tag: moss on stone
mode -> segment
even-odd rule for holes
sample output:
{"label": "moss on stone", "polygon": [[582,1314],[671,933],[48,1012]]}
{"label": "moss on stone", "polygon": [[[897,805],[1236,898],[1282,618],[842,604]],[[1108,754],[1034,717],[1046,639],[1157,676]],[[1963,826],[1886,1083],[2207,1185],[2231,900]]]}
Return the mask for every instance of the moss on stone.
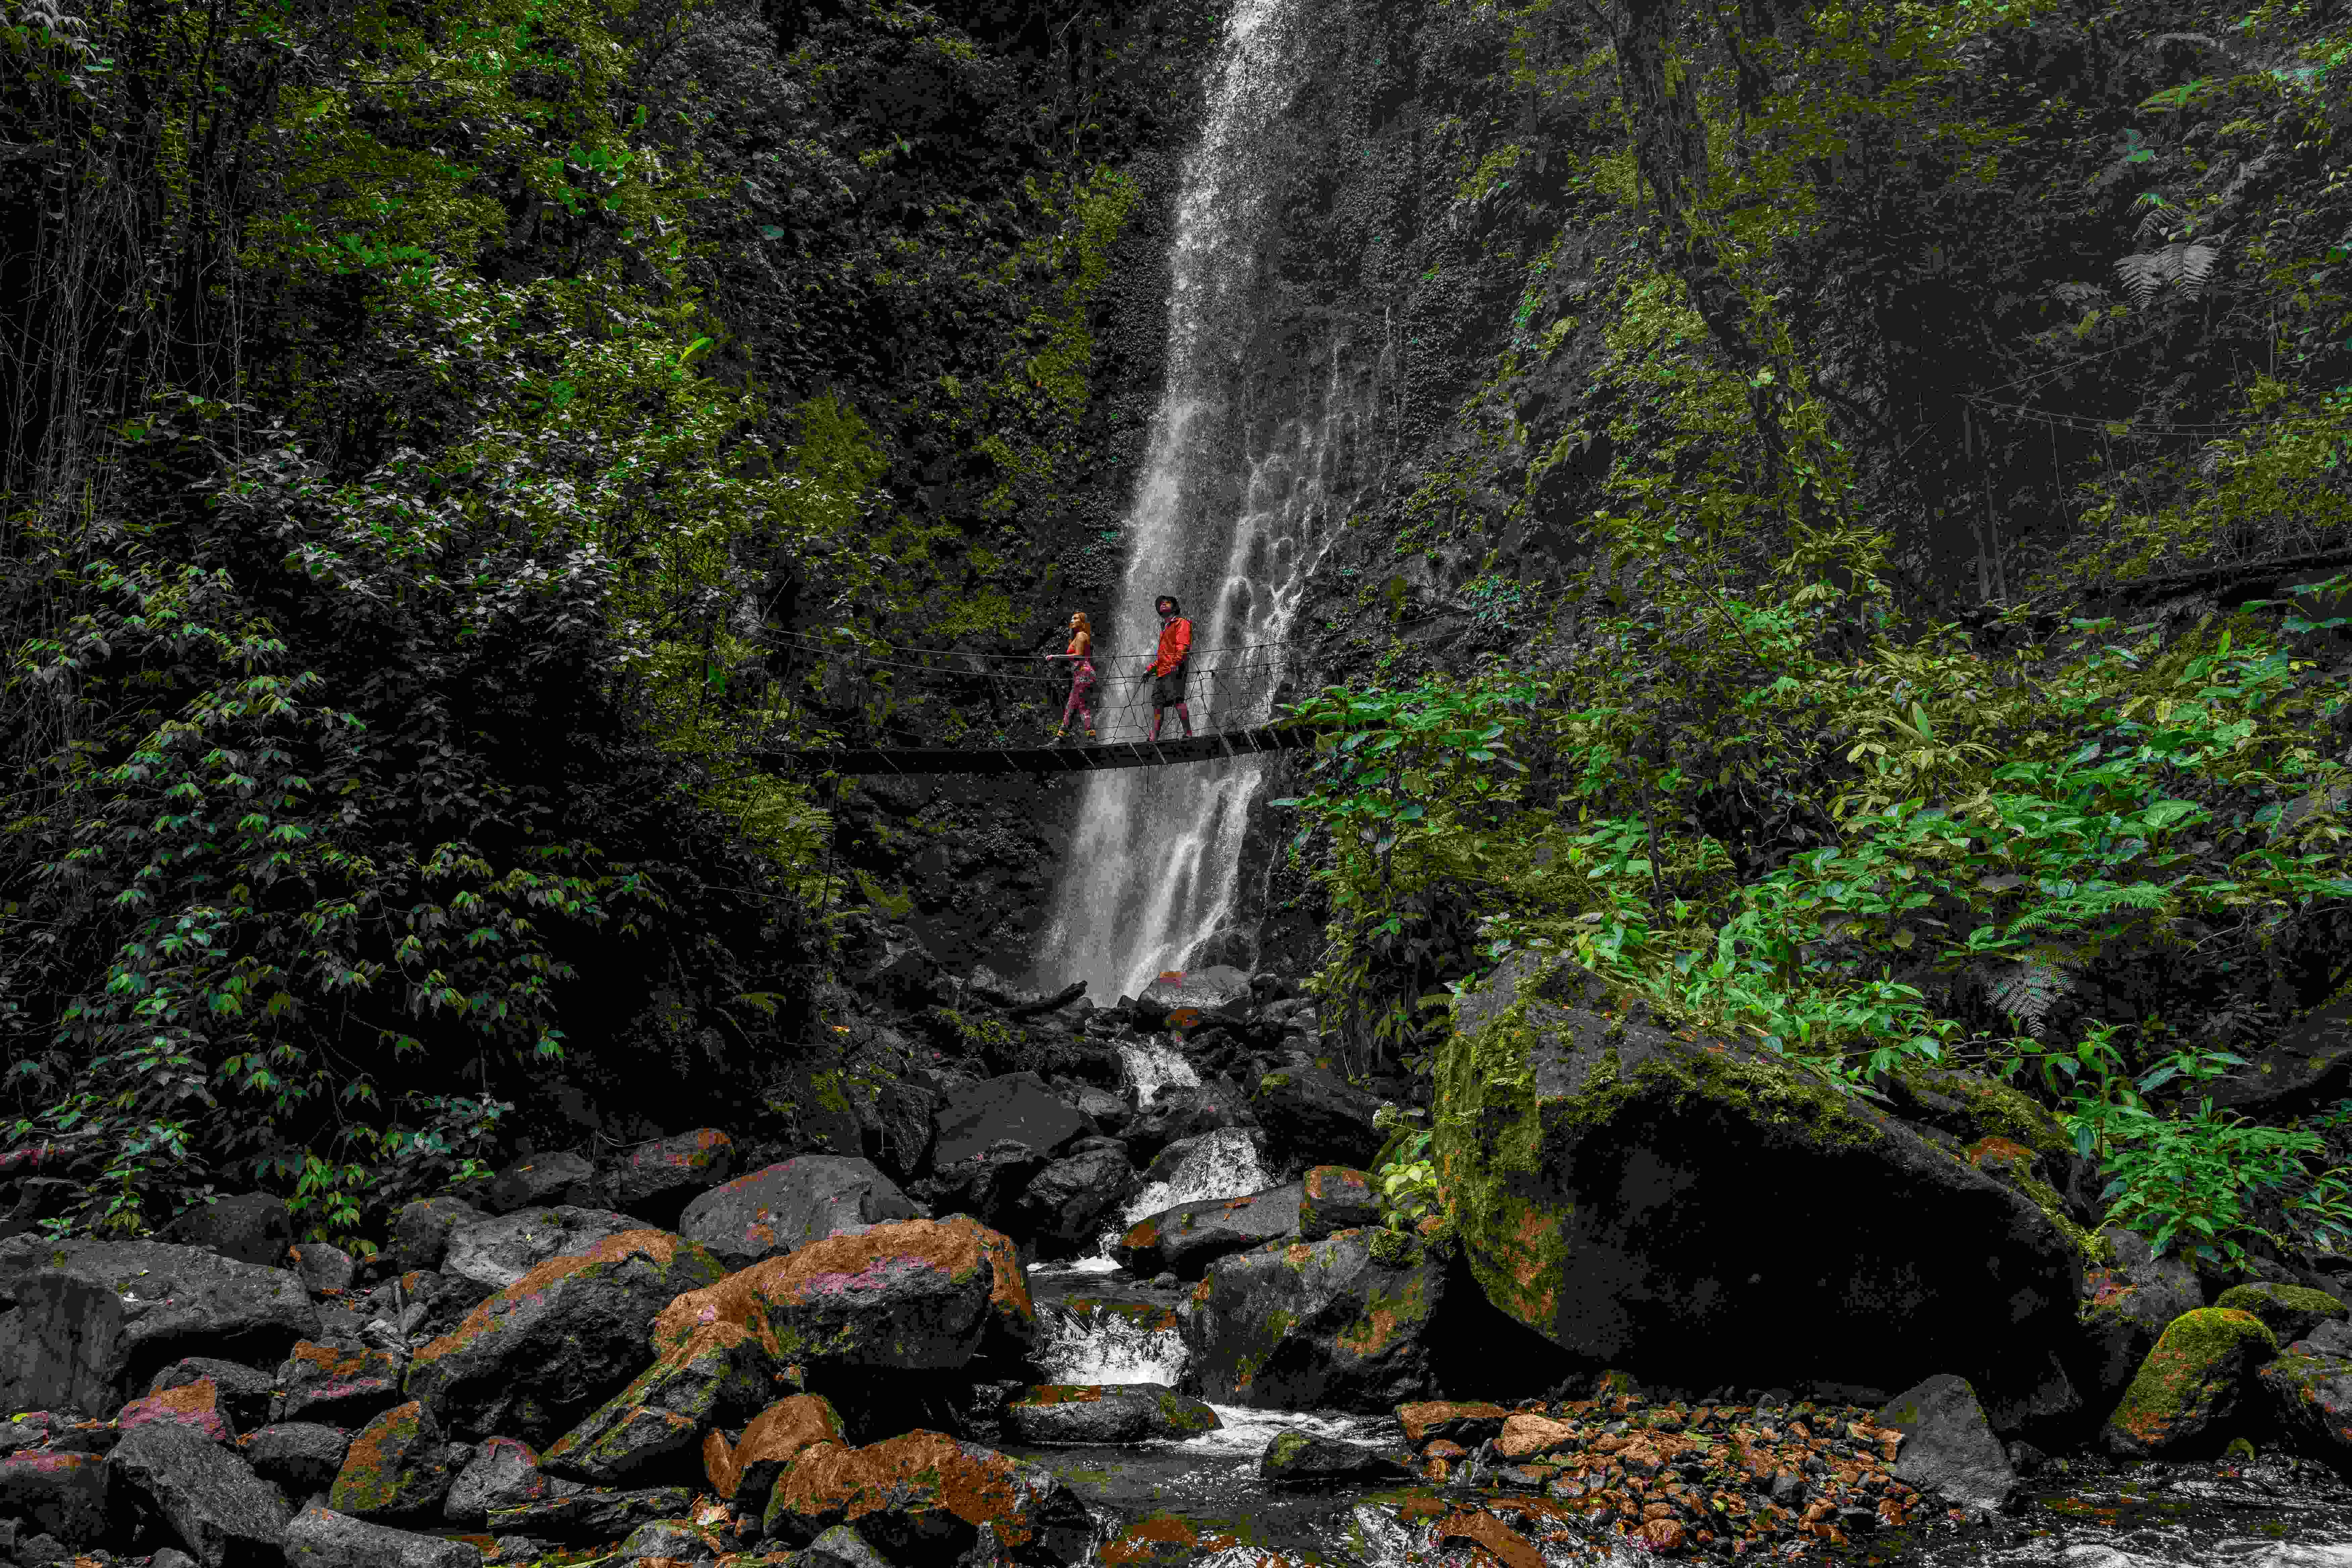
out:
{"label": "moss on stone", "polygon": [[1216,1414],[1203,1403],[1170,1391],[1164,1391],[1156,1395],[1156,1402],[1168,1432],[1187,1436],[1219,1428],[1222,1424]]}
{"label": "moss on stone", "polygon": [[2034,1150],[2007,1136],[1990,1136],[1969,1146],[1963,1156],[1970,1166],[1993,1175],[2034,1204],[2085,1263],[2095,1265],[2111,1260],[2110,1244],[2074,1219],[2063,1197],[2033,1171]]}
{"label": "moss on stone", "polygon": [[2278,1349],[2275,1335],[2258,1319],[2246,1311],[2215,1307],[2185,1312],[2167,1327],[2109,1418],[2106,1429],[2110,1446],[2125,1453],[2152,1455],[2199,1435],[2216,1414],[2227,1411],[2251,1365],[2274,1358]]}
{"label": "moss on stone", "polygon": [[2322,1290],[2287,1283],[2266,1281],[2231,1287],[2217,1299],[2215,1307],[2247,1312],[2261,1320],[2282,1342],[2301,1337],[2323,1321],[2352,1316],[2352,1312],[2341,1300]]}
{"label": "moss on stone", "polygon": [[1533,1061],[1543,1038],[1590,1028],[1595,1013],[1580,1005],[1562,1006],[1538,994],[1549,977],[1528,976],[1511,1003],[1473,1029],[1456,1032],[1441,1049],[1436,1068],[1437,1107],[1433,1144],[1441,1202],[1466,1247],[1474,1273],[1492,1301],[1529,1325],[1547,1331],[1557,1310],[1557,1283],[1573,1265],[1560,1223],[1571,1211],[1542,1169],[1542,1151],[1576,1129],[1605,1125],[1631,1100],[1662,1100],[1661,1113],[1669,1117],[1700,1104],[1728,1108],[1769,1136],[1790,1138],[1825,1149],[1872,1147],[1884,1134],[1835,1089],[1790,1064],[1754,1059],[1744,1052],[1664,1045],[1627,1067],[1622,1046],[1635,1028],[1652,1027],[1647,1010],[1633,1003],[1600,1015],[1602,1038],[1613,1044],[1591,1057],[1580,1081],[1549,1094],[1537,1090]]}
{"label": "moss on stone", "polygon": [[1976,1137],[2000,1137],[2015,1141],[2041,1155],[2063,1157],[2071,1147],[2063,1131],[2047,1110],[2022,1091],[1994,1079],[1916,1062],[1898,1070],[1903,1079],[1921,1090],[1964,1103],[1974,1120]]}
{"label": "moss on stone", "polygon": [[1424,1250],[1417,1237],[1397,1230],[1381,1228],[1373,1230],[1369,1238],[1369,1253],[1373,1261],[1382,1267],[1401,1269],[1416,1267],[1423,1261]]}

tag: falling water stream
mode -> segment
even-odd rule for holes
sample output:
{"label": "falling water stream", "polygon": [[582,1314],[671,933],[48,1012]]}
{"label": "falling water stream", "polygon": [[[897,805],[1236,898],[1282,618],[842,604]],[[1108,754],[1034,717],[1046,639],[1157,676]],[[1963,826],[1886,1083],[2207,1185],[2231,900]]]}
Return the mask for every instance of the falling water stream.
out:
{"label": "falling water stream", "polygon": [[[1281,644],[1289,630],[1307,575],[1355,473],[1356,440],[1372,401],[1367,377],[1353,368],[1343,333],[1306,353],[1266,346],[1288,342],[1266,274],[1265,244],[1280,158],[1276,132],[1301,75],[1299,0],[1239,0],[1224,22],[1199,142],[1184,163],[1172,250],[1166,377],[1125,528],[1129,555],[1102,651],[1114,658],[1151,653],[1161,629],[1152,605],[1161,594],[1178,597],[1194,627],[1188,694],[1195,730],[1217,727],[1221,715],[1262,714],[1285,672],[1277,656],[1210,653]],[[1244,828],[1264,767],[1255,760],[1089,773],[1041,968],[1061,979],[1083,979],[1098,1000],[1138,991],[1162,969],[1180,966],[1234,915]],[[1101,693],[1107,740],[1140,738],[1150,725],[1150,707],[1129,689]]]}

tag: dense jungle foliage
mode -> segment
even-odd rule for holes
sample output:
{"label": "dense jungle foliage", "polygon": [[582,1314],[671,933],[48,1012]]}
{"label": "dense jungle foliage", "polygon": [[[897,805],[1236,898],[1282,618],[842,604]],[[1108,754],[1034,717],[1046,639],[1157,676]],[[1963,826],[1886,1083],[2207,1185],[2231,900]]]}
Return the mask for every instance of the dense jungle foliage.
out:
{"label": "dense jungle foliage", "polygon": [[[896,901],[887,850],[840,864],[842,794],[760,766],[761,746],[846,733],[878,707],[809,657],[823,645],[1030,648],[1069,585],[1105,581],[1157,371],[1167,209],[1220,18],[1212,4],[682,0],[17,0],[0,34],[0,580],[8,801],[0,847],[0,1043],[19,1142],[66,1146],[91,1180],[64,1223],[140,1228],[208,1190],[273,1186],[316,1232],[344,1237],[571,1113],[614,1139],[758,1092],[813,1030],[842,920]],[[1349,306],[1401,339],[1381,393],[1392,468],[1309,591],[1333,744],[1295,784],[1297,846],[1275,891],[1327,927],[1317,983],[1336,1052],[1367,1073],[1417,1063],[1451,992],[1517,944],[1570,951],[1696,1021],[1770,1042],[1868,1094],[1913,1058],[2005,1070],[2064,1110],[2130,1217],[2169,1244],[2349,1246],[2335,1121],[2261,1128],[2211,1110],[2196,1089],[2352,979],[2344,580],[2352,513],[2352,30],[2319,6],[1640,0],[1333,5],[1368,117],[1425,195],[1373,221],[1397,295]]]}
{"label": "dense jungle foliage", "polygon": [[[1092,350],[1086,310],[1134,189],[1115,165],[1182,96],[1138,37],[1164,26],[1166,54],[1212,36],[1190,22],[1069,7],[756,9],[721,0],[512,0],[511,4],[141,0],[68,9],[27,0],[0,26],[0,321],[6,322],[0,495],[8,802],[0,879],[0,1026],[17,1143],[53,1140],[93,1179],[68,1221],[137,1229],[211,1188],[277,1187],[309,1226],[349,1237],[367,1212],[470,1172],[558,1107],[617,1139],[741,1098],[807,1033],[838,892],[825,801],[746,755],[773,731],[798,628],[854,640],[889,622],[947,637],[1006,619],[996,565],[1051,552],[1012,522],[1016,505],[1076,463]],[[800,728],[854,716],[816,692]]]}
{"label": "dense jungle foliage", "polygon": [[[1915,1061],[1994,1070],[2045,1096],[2107,1173],[2111,1217],[2203,1254],[2352,1246],[2342,1112],[2271,1127],[2216,1109],[2202,1089],[2352,980],[2351,693],[2352,184],[2344,164],[2352,35],[2301,5],[2231,14],[2035,5],[1681,7],[1651,2],[1580,13],[1541,5],[1495,13],[1487,136],[1459,125],[1460,201],[1491,205],[1517,180],[1559,211],[1564,236],[1623,236],[1621,251],[1564,280],[1536,248],[1504,350],[1460,410],[1455,454],[1430,468],[1404,531],[1358,555],[1357,646],[1409,672],[1410,629],[1380,632],[1382,564],[1542,524],[1563,467],[1587,475],[1574,570],[1543,585],[1479,568],[1448,606],[1492,651],[1412,679],[1331,687],[1299,710],[1351,734],[1318,758],[1300,795],[1293,877],[1311,877],[1332,911],[1320,987],[1355,1062],[1424,1064],[1450,996],[1516,946],[1570,953],[1699,1026],[1759,1041],[1870,1095]],[[1432,1183],[1423,1136],[1392,1144],[1391,1190]]]}

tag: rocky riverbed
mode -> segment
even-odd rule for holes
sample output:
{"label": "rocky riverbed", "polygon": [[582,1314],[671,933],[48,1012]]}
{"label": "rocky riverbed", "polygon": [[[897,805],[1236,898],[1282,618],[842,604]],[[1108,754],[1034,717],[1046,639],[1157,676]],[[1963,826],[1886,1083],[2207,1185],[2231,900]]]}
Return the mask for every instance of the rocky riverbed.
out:
{"label": "rocky riverbed", "polygon": [[[257,1194],[198,1206],[152,1240],[0,1238],[0,1396],[16,1413],[0,1437],[0,1551],[22,1564],[465,1568],[535,1562],[845,1564],[1486,1564],[1809,1560],[1944,1564],[2352,1563],[2352,1318],[2325,1276],[2210,1277],[2094,1225],[2078,1182],[2017,1103],[1950,1074],[1916,1088],[1910,1119],[1857,1122],[1750,1062],[1714,1111],[1677,1039],[1540,975],[1486,1008],[1531,1041],[1530,1102],[1464,1092],[1506,1152],[1523,1115],[1557,1146],[1540,1172],[1475,1202],[1475,1234],[1391,1209],[1370,1170],[1421,1105],[1349,1083],[1313,1056],[1312,1009],[1272,978],[1226,973],[1186,977],[1113,1010],[966,982],[930,1039],[861,1016],[839,1028],[859,1047],[827,1079],[839,1109],[786,1148],[701,1128],[600,1157],[534,1150],[483,1186],[409,1204],[373,1258],[292,1239],[284,1206]],[[1623,1185],[1631,1120],[1588,1116],[1581,1144],[1544,1104],[1574,1098],[1578,1039],[1608,1027],[1620,1067],[1645,1050],[1758,1184],[1791,1181],[1813,1162],[1876,1159],[1915,1194],[1914,1237],[1855,1246],[1875,1267],[1965,1233],[1997,1291],[1944,1268],[1921,1346],[1759,1310],[1726,1318],[1686,1279],[1690,1247],[1643,1244],[1643,1204],[1720,1231],[1702,1140],[1651,1137],[1646,1194]],[[1613,1271],[1622,1312],[1563,1311],[1569,1246]],[[1754,1135],[1758,1101],[1805,1108],[1807,1137]],[[1616,1231],[1548,1217],[1614,1203]],[[1494,1217],[1516,1212],[1524,1244],[1499,1246]],[[1712,1321],[1726,1342],[1691,1348],[1690,1321]],[[1462,1039],[1490,1047],[1474,1004]]]}

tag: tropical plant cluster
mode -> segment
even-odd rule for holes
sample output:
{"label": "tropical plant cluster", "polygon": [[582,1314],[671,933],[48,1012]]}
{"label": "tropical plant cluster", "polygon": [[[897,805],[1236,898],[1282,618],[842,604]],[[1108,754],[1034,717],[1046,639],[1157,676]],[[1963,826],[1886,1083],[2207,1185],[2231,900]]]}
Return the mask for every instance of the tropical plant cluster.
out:
{"label": "tropical plant cluster", "polygon": [[[1294,793],[1293,866],[1328,913],[1318,983],[1336,1047],[1361,1072],[1423,1068],[1454,995],[1517,948],[1570,956],[1643,994],[1665,1013],[1811,1063],[1864,1096],[1916,1061],[2000,1073],[2045,1097],[2106,1173],[2111,1214],[2168,1248],[2345,1247],[2347,1143],[2328,1117],[2272,1127],[2213,1108],[2205,1089],[2352,982],[2347,518],[2352,335],[2342,81],[2352,37],[2294,5],[2234,14],[2038,5],[1706,7],[1535,4],[1486,14],[1495,115],[1454,127],[1458,212],[1524,277],[1446,454],[1343,564],[1371,582],[1383,548],[1454,578],[1407,614],[1360,595],[1353,635],[1384,673],[1310,696],[1297,712],[1334,733]],[[1433,616],[1476,658],[1412,658]],[[1496,643],[1493,606],[1508,596],[1527,634]]]}
{"label": "tropical plant cluster", "polygon": [[621,1141],[742,1104],[805,1041],[852,878],[833,854],[836,795],[763,762],[764,750],[891,721],[888,684],[846,681],[824,649],[1019,629],[1004,582],[1028,583],[1055,545],[1010,526],[1016,500],[1045,507],[1095,465],[1097,294],[1135,190],[1108,160],[1176,107],[1162,64],[1206,37],[1191,15],[1034,14],[865,4],[769,16],[735,0],[529,0],[387,5],[366,0],[29,0],[0,10],[0,206],[12,214],[0,268],[0,1043],[11,1142],[50,1173],[43,1223],[139,1231],[212,1190],[276,1189],[313,1235],[362,1237],[402,1198],[476,1174],[531,1134]]}

